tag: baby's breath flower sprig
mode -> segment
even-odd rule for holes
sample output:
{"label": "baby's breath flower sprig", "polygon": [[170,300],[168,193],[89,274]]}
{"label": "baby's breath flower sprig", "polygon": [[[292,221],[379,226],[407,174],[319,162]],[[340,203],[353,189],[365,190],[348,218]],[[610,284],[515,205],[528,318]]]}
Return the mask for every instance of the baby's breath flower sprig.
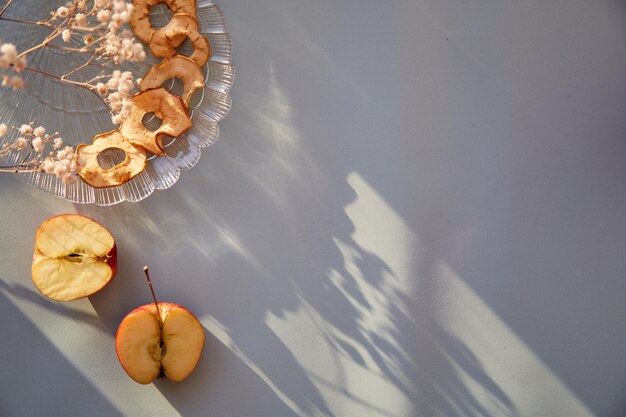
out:
{"label": "baby's breath flower sprig", "polygon": [[[124,72],[123,83],[118,82],[120,71],[104,72],[94,79],[86,82],[70,78],[89,66],[105,66],[127,62],[141,62],[147,57],[143,46],[126,27],[129,21],[133,5],[125,0],[94,0],[89,8],[87,0],[73,0],[51,12],[47,20],[35,22],[3,18],[2,14],[14,0],[9,0],[0,13],[0,20],[42,25],[50,29],[51,33],[40,43],[22,52],[18,52],[13,44],[0,42],[0,86],[21,89],[25,87],[25,83],[20,74],[26,70],[59,80],[64,83],[87,89],[97,95],[108,108],[113,124],[120,124],[128,114],[126,100],[130,97],[130,93],[136,86],[132,72]],[[27,56],[39,49],[48,47],[63,50],[68,52],[85,54],[88,58],[82,65],[62,75],[53,74],[27,64]],[[73,46],[77,40],[83,43],[82,47]],[[109,85],[107,89],[102,88],[102,84]]]}
{"label": "baby's breath flower sprig", "polygon": [[0,172],[22,173],[33,172],[43,172],[54,175],[59,178],[66,184],[71,184],[77,181],[77,174],[83,166],[83,161],[78,158],[72,146],[65,146],[59,132],[47,133],[45,128],[41,126],[35,127],[33,122],[16,127],[10,127],[3,123],[0,124],[0,138],[6,135],[13,129],[17,134],[17,138],[12,142],[6,142],[0,148],[0,157],[5,157],[13,153],[21,154],[27,152],[25,156],[21,157],[19,163],[9,166],[0,166]]}
{"label": "baby's breath flower sprig", "polygon": [[[51,12],[48,18],[38,21],[22,20],[5,17],[5,13],[14,0],[8,0],[0,10],[0,21],[37,25],[46,28],[50,31],[41,42],[19,52],[14,44],[0,41],[0,87],[19,90],[27,87],[22,74],[27,71],[58,80],[62,83],[89,90],[99,98],[110,112],[112,123],[119,124],[129,116],[131,108],[130,98],[139,82],[132,72],[110,69],[112,65],[145,61],[146,55],[143,44],[138,41],[127,27],[133,7],[130,0],[71,0]],[[67,184],[74,182],[82,166],[76,155],[73,147],[63,145],[63,140],[58,132],[50,135],[43,126],[35,127],[32,122],[18,127],[10,127],[0,122],[0,137],[17,132],[15,139],[0,146],[0,158],[20,155],[19,163],[9,166],[0,166],[0,172],[43,172],[55,175]],[[85,59],[83,63],[63,74],[53,74],[35,66],[28,59],[28,55],[43,48],[52,48],[78,54],[84,54]],[[81,72],[89,67],[104,68],[98,75],[86,81]]]}

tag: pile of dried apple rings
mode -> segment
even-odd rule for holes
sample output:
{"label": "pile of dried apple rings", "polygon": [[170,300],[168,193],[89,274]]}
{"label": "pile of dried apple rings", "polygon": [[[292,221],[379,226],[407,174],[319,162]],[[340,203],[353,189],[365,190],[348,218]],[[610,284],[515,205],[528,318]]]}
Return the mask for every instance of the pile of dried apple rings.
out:
{"label": "pile of dried apple rings", "polygon": [[[145,169],[148,152],[158,156],[164,154],[162,140],[164,136],[176,138],[190,128],[192,124],[189,114],[189,103],[193,92],[204,86],[204,78],[201,68],[208,61],[210,54],[210,45],[207,39],[198,32],[198,22],[196,14],[196,0],[133,0],[133,10],[130,21],[130,25],[136,37],[146,43],[155,56],[163,59],[160,63],[153,66],[139,83],[139,93],[131,97],[132,108],[130,116],[123,121],[117,130],[97,135],[91,145],[82,144],[77,147],[77,155],[84,160],[84,165],[79,174],[86,183],[96,188],[113,187],[127,182]],[[100,153],[111,148],[122,150],[125,154],[125,160],[109,169],[102,168],[97,160]],[[157,28],[152,26],[150,19],[150,13],[153,7],[163,2],[172,12],[171,18],[165,26]],[[161,85],[171,78],[179,78],[183,84],[183,91],[181,96],[174,95]],[[151,112],[163,122],[156,130],[147,129],[143,122],[144,116]],[[187,39],[193,44],[194,50],[190,56],[180,55],[177,50]]]}

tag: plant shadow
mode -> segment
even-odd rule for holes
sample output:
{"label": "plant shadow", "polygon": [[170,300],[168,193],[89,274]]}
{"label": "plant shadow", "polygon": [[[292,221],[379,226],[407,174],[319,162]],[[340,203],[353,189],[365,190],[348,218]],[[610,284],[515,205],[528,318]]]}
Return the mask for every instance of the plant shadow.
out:
{"label": "plant shadow", "polygon": [[[29,416],[40,415],[41,410],[46,410],[47,415],[80,415],[122,417],[120,411],[113,406],[59,351],[4,294],[5,290],[14,296],[32,301],[32,297],[20,289],[12,289],[3,284],[0,294],[0,312],[3,318],[2,332],[6,335],[16,335],[16,339],[7,337],[0,347],[0,353],[3,359],[3,377],[0,383],[0,413],[4,416]],[[68,392],[72,392],[72,401],[57,401],[68,396]],[[78,316],[79,319],[92,323],[92,319]],[[68,313],[54,309],[62,314]]]}
{"label": "plant shadow", "polygon": [[[92,297],[92,304],[112,327],[130,308],[150,301],[140,269],[144,263],[150,264],[158,298],[183,304],[200,317],[207,330],[206,352],[198,368],[182,385],[159,380],[155,385],[182,415],[203,415],[211,408],[213,416],[344,415],[355,412],[397,416],[445,414],[451,416],[477,416],[494,415],[483,403],[485,397],[497,405],[499,415],[516,416],[515,406],[465,344],[438,326],[429,311],[421,308],[391,264],[353,237],[358,231],[348,209],[359,199],[358,193],[346,180],[356,168],[353,154],[380,151],[373,137],[381,132],[363,132],[364,142],[358,151],[339,141],[336,131],[298,111],[302,106],[298,76],[281,70],[267,54],[251,73],[241,69],[233,94],[232,115],[221,123],[223,143],[206,152],[197,166],[183,174],[174,188],[157,192],[146,202],[121,206],[113,215],[100,208],[79,209],[103,218],[108,227],[120,234],[131,226],[135,232],[124,241],[127,259],[119,272],[125,277],[112,285],[110,294]],[[366,93],[355,83],[343,87],[346,96],[360,101]],[[321,100],[310,105],[317,109],[314,116],[330,116],[338,109],[320,110],[325,103]],[[375,177],[379,167],[359,165],[358,172]],[[319,357],[298,345],[307,342],[320,349]],[[351,374],[363,375],[365,388],[357,388]],[[295,315],[306,322],[302,328],[288,326]],[[147,242],[160,242],[147,252],[141,246]],[[482,397],[467,387],[470,382],[481,389]],[[344,132],[353,126],[349,121],[336,127]],[[359,111],[376,112],[374,103]],[[243,27],[238,36],[253,38]],[[269,31],[266,45],[278,34]],[[380,387],[392,393],[376,395]]]}

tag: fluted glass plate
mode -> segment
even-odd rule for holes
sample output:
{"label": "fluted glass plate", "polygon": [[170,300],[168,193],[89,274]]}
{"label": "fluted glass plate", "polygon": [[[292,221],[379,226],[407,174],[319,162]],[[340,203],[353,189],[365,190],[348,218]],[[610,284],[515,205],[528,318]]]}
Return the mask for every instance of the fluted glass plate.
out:
{"label": "fluted glass plate", "polygon": [[[40,172],[15,174],[19,179],[48,193],[77,203],[111,205],[125,201],[138,202],[157,190],[167,189],[176,183],[182,171],[194,167],[200,158],[203,149],[214,144],[219,136],[219,123],[230,110],[231,102],[229,91],[234,79],[234,68],[231,63],[231,39],[225,30],[223,14],[218,6],[209,1],[197,0],[197,13],[199,31],[210,41],[211,55],[208,62],[204,67],[205,87],[195,93],[190,104],[192,126],[187,132],[165,144],[165,156],[150,156],[144,171],[129,181],[119,186],[107,188],[94,188],[80,180],[68,185],[53,175]],[[100,99],[89,90],[60,83],[56,80],[27,70],[23,77],[27,87],[17,91],[0,87],[0,122],[15,126],[34,121],[35,126],[42,125],[50,132],[59,131],[66,144],[75,146],[82,143],[90,144],[95,135],[110,131],[118,127],[111,123],[109,112]],[[55,74],[62,74],[85,62],[86,56],[50,48],[43,48],[29,56],[29,64]],[[45,28],[0,20],[0,40],[13,43],[22,51],[40,42],[49,31]],[[46,18],[49,12],[64,4],[67,0],[15,0],[2,17],[20,20],[34,20]],[[139,78],[158,62],[145,47],[149,57],[145,62],[120,66],[120,70],[132,70]],[[160,7],[151,15],[154,26],[162,26],[169,18],[164,7]],[[0,166],[18,164],[25,156],[23,150],[0,159]],[[111,154],[102,156],[101,164],[106,167],[114,166],[120,155]],[[0,144],[14,141],[18,133],[13,132],[0,139]],[[185,44],[177,50],[184,55],[189,55],[193,47]],[[82,76],[87,80],[94,75],[88,72]],[[171,82],[172,92],[177,87]]]}

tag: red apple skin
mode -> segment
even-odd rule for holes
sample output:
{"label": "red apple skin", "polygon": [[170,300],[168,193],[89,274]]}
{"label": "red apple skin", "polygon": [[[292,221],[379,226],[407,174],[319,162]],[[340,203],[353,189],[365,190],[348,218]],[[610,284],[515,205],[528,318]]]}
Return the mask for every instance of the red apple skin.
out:
{"label": "red apple skin", "polygon": [[[37,248],[37,241],[43,232],[44,234],[45,224],[53,219],[68,216],[75,216],[84,218],[97,224],[106,230],[113,237],[113,236],[107,228],[100,223],[89,217],[74,213],[63,213],[49,218],[42,223],[38,228],[35,235],[35,242],[32,263],[33,266],[38,259],[44,256]],[[118,271],[117,252],[117,243],[114,238],[113,239],[113,246],[107,254],[107,259],[105,263],[111,268],[111,279],[102,287],[96,292],[99,292],[111,283],[116,276]],[[37,289],[41,292],[41,289]],[[73,301],[71,300],[65,300],[68,301]]]}
{"label": "red apple skin", "polygon": [[[120,356],[119,338],[120,330],[124,324],[125,320],[135,314],[142,312],[148,312],[156,315],[156,308],[154,303],[150,303],[136,308],[126,315],[120,324],[116,333],[116,354],[122,367],[129,377],[134,380],[130,372],[125,368]],[[158,302],[159,312],[163,319],[170,311],[177,309],[184,311],[190,315],[200,323],[198,319],[190,310],[178,304],[169,302]],[[199,355],[198,359],[193,368],[195,368],[199,362],[202,355]],[[203,337],[201,351],[203,350],[205,340]],[[153,381],[146,383],[148,384]]]}

